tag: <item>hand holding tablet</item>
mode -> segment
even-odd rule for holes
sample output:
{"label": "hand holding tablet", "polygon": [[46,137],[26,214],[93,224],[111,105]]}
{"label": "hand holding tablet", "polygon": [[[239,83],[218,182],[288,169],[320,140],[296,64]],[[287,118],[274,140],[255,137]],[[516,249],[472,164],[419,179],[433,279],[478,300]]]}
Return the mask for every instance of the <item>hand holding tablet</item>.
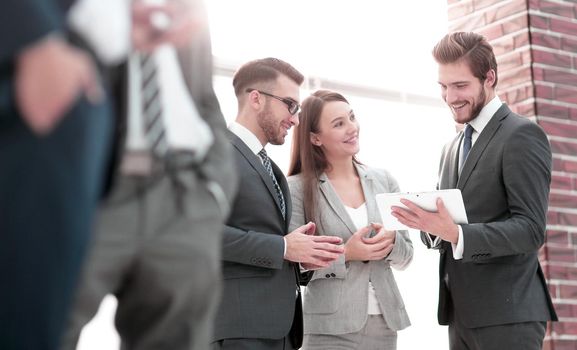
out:
{"label": "hand holding tablet", "polygon": [[405,199],[409,200],[419,206],[423,209],[432,212],[437,212],[437,207],[436,202],[438,198],[441,198],[455,224],[463,224],[468,223],[467,217],[460,189],[448,189],[442,190],[423,192],[414,192],[384,193],[375,195],[377,203],[385,229],[390,230],[395,230],[408,229],[408,227],[399,222],[391,213],[391,207],[395,206],[407,208],[400,200]]}

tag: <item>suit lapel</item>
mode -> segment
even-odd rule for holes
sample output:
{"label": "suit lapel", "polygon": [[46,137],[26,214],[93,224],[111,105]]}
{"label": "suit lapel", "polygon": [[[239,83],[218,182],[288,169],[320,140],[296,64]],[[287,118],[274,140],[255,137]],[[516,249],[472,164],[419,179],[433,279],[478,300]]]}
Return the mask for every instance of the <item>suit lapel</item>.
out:
{"label": "suit lapel", "polygon": [[[232,144],[243,156],[247,161],[255,170],[265,185],[276,204],[277,209],[280,214],[280,203],[271,178],[262,163],[259,157],[251,151],[249,147],[237,136],[233,133],[229,131],[227,134]],[[273,170],[285,197],[285,205],[287,210],[287,214],[290,212],[287,203],[288,188],[286,181],[282,172],[275,163],[271,159],[271,163]]]}
{"label": "suit lapel", "polygon": [[319,178],[319,186],[321,194],[324,196],[326,201],[330,207],[336,214],[339,219],[349,230],[351,234],[357,230],[354,224],[350,218],[341,200],[332,186],[328,178],[324,172]]}
{"label": "suit lapel", "polygon": [[440,170],[439,178],[438,189],[456,188],[458,179],[459,153],[460,145],[462,141],[463,136],[463,132],[460,132],[450,143],[446,145],[441,158]]}
{"label": "suit lapel", "polygon": [[382,222],[378,209],[376,202],[373,198],[375,198],[376,191],[375,190],[375,180],[372,174],[359,165],[355,165],[360,178],[361,184],[363,190],[367,211],[367,218],[369,223],[374,222]]}
{"label": "suit lapel", "polygon": [[501,125],[502,120],[508,115],[510,111],[506,105],[503,105],[494,115],[478,137],[470,152],[464,165],[458,180],[457,187],[462,190],[465,186],[472,172],[475,168],[477,163],[488,145]]}

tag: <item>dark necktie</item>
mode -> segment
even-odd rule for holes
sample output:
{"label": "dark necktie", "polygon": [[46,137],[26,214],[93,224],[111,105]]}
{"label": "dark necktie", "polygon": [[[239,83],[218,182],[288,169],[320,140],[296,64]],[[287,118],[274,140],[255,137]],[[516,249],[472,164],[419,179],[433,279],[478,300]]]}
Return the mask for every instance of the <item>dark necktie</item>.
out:
{"label": "dark necktie", "polygon": [[463,153],[461,167],[463,166],[467,158],[469,152],[472,146],[472,134],[474,130],[472,126],[468,123],[465,128],[464,134],[463,149]]}
{"label": "dark necktie", "polygon": [[273,182],[276,193],[279,201],[282,214],[284,219],[286,215],[286,210],[284,197],[281,189],[273,172],[271,161],[266,152],[264,148],[257,155],[262,159],[263,165],[271,178]]}
{"label": "dark necktie", "polygon": [[140,54],[141,82],[141,90],[142,112],[144,124],[144,133],[153,154],[161,158],[166,154],[168,147],[162,113],[163,115],[160,91],[157,74],[157,69],[155,60],[153,56],[148,54]]}

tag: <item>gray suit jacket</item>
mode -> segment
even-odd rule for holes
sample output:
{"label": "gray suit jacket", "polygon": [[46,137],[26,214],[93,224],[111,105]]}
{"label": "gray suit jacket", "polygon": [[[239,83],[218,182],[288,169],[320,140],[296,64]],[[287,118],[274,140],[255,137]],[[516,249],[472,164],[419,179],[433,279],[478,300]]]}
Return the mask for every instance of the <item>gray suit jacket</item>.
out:
{"label": "gray suit jacket", "polygon": [[[234,173],[234,165],[232,161],[230,144],[226,136],[226,123],[222,114],[219,103],[213,88],[213,65],[210,36],[208,23],[205,19],[202,26],[198,26],[191,42],[177,51],[178,61],[183,74],[187,89],[200,115],[211,128],[214,136],[214,142],[202,164],[194,169],[198,174],[207,179],[213,180],[219,185],[229,202],[231,202],[236,190],[237,179]],[[127,81],[128,75],[126,64],[122,64],[115,69],[109,69],[109,75],[116,99],[117,118],[114,145],[115,151],[109,168],[107,190],[112,187],[116,171],[125,140],[127,129],[128,85]],[[202,0],[186,0],[187,4],[193,8],[198,18],[206,18],[206,11]]]}
{"label": "gray suit jacket", "polygon": [[[340,334],[356,332],[363,328],[368,316],[368,287],[370,279],[375,289],[378,301],[388,326],[395,331],[408,327],[410,323],[403,301],[391,270],[391,266],[401,270],[408,266],[413,257],[413,247],[407,231],[397,231],[395,247],[386,259],[366,263],[359,261],[345,262],[343,255],[328,268],[315,271],[303,294],[303,304],[305,334]],[[340,236],[345,242],[357,230],[340,199],[324,173],[319,178],[320,197],[318,203],[319,220],[316,221],[318,235]],[[399,188],[396,182],[387,171],[357,166],[366,202],[368,214],[368,222],[382,222],[375,199],[376,193],[398,192]],[[290,230],[305,224],[301,175],[295,175],[288,178],[293,202],[293,215],[291,221]]]}
{"label": "gray suit jacket", "polygon": [[480,327],[532,321],[544,321],[557,319],[538,258],[538,252],[545,240],[546,218],[551,172],[551,151],[546,135],[538,125],[512,112],[505,104],[495,114],[479,136],[458,176],[459,145],[462,139],[462,132],[444,149],[440,166],[439,189],[459,188],[462,192],[469,223],[463,226],[464,256],[462,260],[454,260],[450,243],[444,241],[440,248],[440,290],[438,316],[440,324],[449,324],[454,311],[467,327]]}
{"label": "gray suit jacket", "polygon": [[286,221],[282,216],[279,203],[272,180],[259,159],[237,136],[229,131],[228,135],[233,147],[233,152],[240,180],[239,190],[224,231],[223,242],[223,267],[224,289],[220,307],[216,319],[213,341],[232,338],[280,339],[288,335],[292,325],[297,346],[302,340],[302,324],[301,307],[299,299],[298,272],[296,264],[284,260],[284,242],[283,237],[288,231],[291,209],[291,201],[285,177],[275,163],[270,161],[280,187],[284,194],[287,214]]}

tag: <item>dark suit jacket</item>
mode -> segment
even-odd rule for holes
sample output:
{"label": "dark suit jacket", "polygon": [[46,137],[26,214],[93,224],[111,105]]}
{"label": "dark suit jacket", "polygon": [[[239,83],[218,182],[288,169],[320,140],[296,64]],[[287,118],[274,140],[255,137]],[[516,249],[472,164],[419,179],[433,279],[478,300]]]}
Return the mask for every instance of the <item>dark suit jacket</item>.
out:
{"label": "dark suit jacket", "polygon": [[239,191],[224,231],[223,254],[223,266],[224,288],[221,304],[216,319],[214,341],[231,338],[247,338],[280,339],[288,335],[295,317],[295,332],[298,342],[302,341],[302,319],[301,306],[296,295],[298,288],[297,265],[283,259],[284,247],[283,236],[287,233],[291,210],[291,200],[286,180],[280,169],[272,162],[272,167],[285,198],[287,215],[286,220],[282,216],[277,196],[271,179],[257,156],[236,135],[228,133],[234,149],[234,155],[240,179]]}
{"label": "dark suit jacket", "polygon": [[16,58],[24,49],[41,40],[50,33],[58,33],[64,37],[68,35],[65,25],[68,7],[72,1],[40,0],[11,0],[2,2],[0,15],[0,130],[0,284],[10,288],[0,288],[0,349],[56,349],[88,242],[92,224],[92,217],[100,194],[104,165],[108,155],[108,142],[110,138],[111,115],[106,100],[98,104],[89,103],[80,95],[48,135],[38,136],[31,131],[19,112],[14,99],[14,75]]}
{"label": "dark suit jacket", "polygon": [[[461,173],[458,177],[459,146],[463,137],[462,132],[443,150],[440,166],[439,189],[459,188],[462,192],[469,223],[463,226],[464,255],[462,260],[454,260],[450,243],[443,241],[440,251],[440,287],[438,317],[440,324],[449,324],[454,311],[467,327],[479,327],[521,322],[557,320],[541,267],[538,260],[538,251],[545,241],[546,218],[551,175],[551,151],[546,135],[538,125],[512,112],[507,106],[502,105],[483,130],[470,152]],[[448,275],[448,288],[445,280]]]}

